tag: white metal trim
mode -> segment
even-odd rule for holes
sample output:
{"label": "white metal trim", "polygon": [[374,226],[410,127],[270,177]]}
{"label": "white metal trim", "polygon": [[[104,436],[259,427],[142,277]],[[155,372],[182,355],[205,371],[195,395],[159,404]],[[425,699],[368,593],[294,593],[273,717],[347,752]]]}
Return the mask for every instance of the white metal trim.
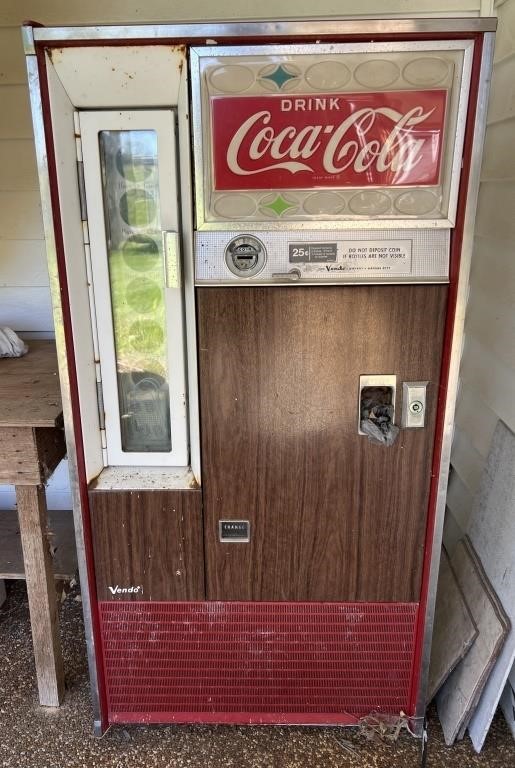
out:
{"label": "white metal trim", "polygon": [[190,467],[158,467],[110,466],[105,468],[93,482],[92,487],[96,490],[165,490],[197,490],[198,484]]}
{"label": "white metal trim", "polygon": [[80,112],[80,120],[85,183],[88,207],[91,261],[97,317],[99,351],[102,369],[108,465],[156,466],[184,466],[189,463],[184,349],[184,320],[182,286],[166,288],[167,341],[172,448],[170,452],[127,452],[122,449],[114,339],[112,328],[112,308],[110,291],[104,208],[102,201],[102,186],[98,134],[102,130],[127,130],[154,129],[158,136],[158,159],[159,187],[162,230],[179,230],[177,189],[175,122],[173,110]]}
{"label": "white metal trim", "polygon": [[181,224],[184,286],[185,324],[188,392],[188,409],[191,469],[198,483],[201,484],[201,460],[198,367],[196,317],[196,304],[194,280],[194,243],[192,202],[193,198],[193,186],[191,156],[190,110],[188,82],[189,78],[188,66],[182,67],[177,103],[178,138],[180,150],[179,157]]}

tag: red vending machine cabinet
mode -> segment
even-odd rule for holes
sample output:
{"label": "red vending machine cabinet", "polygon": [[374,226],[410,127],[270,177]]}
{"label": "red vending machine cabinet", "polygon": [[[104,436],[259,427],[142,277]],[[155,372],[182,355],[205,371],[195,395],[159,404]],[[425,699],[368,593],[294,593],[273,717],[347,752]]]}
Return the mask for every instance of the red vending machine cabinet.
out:
{"label": "red vending machine cabinet", "polygon": [[401,718],[417,733],[421,730],[464,312],[494,28],[492,19],[411,21],[329,21],[25,30],[67,428],[97,731],[112,723],[210,722],[215,723],[354,724],[374,712]]}

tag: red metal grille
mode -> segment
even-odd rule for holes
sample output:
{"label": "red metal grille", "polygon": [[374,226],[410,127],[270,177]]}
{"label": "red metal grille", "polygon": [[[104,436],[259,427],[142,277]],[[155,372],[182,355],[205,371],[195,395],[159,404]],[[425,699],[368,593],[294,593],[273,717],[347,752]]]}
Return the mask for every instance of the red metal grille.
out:
{"label": "red metal grille", "polygon": [[102,602],[100,612],[110,722],[275,722],[279,723],[350,722],[373,711],[397,713],[408,708],[417,608],[418,604],[362,603],[204,603]]}

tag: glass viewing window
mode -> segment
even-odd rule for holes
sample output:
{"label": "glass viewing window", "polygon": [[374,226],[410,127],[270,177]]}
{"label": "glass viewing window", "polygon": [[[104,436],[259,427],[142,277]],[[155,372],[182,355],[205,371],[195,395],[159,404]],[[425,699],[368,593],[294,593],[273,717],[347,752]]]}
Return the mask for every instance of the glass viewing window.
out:
{"label": "glass viewing window", "polygon": [[99,139],[107,245],[108,266],[116,363],[120,426],[122,449],[127,452],[171,452],[170,404],[166,344],[166,324],[163,258],[158,182],[157,135],[153,130],[108,130],[99,132]]}

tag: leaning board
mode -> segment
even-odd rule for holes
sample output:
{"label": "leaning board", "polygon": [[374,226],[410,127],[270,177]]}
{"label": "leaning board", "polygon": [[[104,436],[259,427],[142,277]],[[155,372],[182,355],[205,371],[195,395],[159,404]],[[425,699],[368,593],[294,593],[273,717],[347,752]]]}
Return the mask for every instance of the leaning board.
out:
{"label": "leaning board", "polygon": [[513,669],[511,675],[510,675],[506,684],[501,698],[500,705],[508,725],[515,740],[515,669]]}
{"label": "leaning board", "polygon": [[455,668],[437,695],[436,701],[445,741],[448,746],[452,745],[456,739],[462,736],[478,702],[492,668],[504,642],[509,626],[509,621],[502,608],[467,537],[459,541],[451,560],[451,565],[463,594],[471,609],[479,634],[468,653]]}
{"label": "leaning board", "polygon": [[429,704],[449,676],[468,651],[478,635],[478,630],[454,573],[451,567],[446,550],[442,548],[435,613],[429,674],[427,703]]}
{"label": "leaning board", "polygon": [[486,685],[475,713],[469,725],[469,731],[475,750],[480,752],[515,658],[515,550],[515,434],[500,420],[494,432],[491,447],[478,494],[474,503],[469,530],[469,536],[488,577],[512,623],[512,628]]}

